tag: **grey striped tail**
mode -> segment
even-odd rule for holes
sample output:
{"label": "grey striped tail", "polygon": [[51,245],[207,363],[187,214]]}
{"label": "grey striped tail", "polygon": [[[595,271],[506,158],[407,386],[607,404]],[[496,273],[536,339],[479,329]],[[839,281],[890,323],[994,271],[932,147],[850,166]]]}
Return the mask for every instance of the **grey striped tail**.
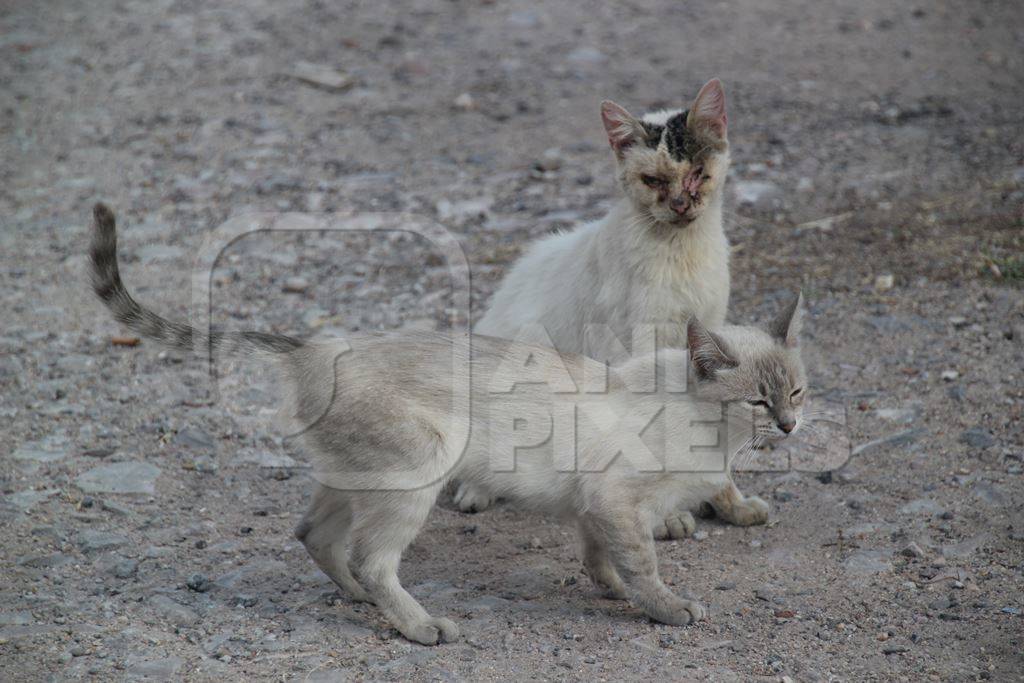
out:
{"label": "grey striped tail", "polygon": [[226,332],[211,330],[209,335],[200,333],[188,324],[172,322],[139,304],[128,292],[120,277],[117,256],[117,241],[115,217],[111,210],[101,202],[94,206],[94,226],[90,252],[93,290],[118,320],[140,336],[152,339],[169,347],[187,351],[218,350],[234,353],[286,353],[302,347],[303,341],[291,337],[250,331]]}

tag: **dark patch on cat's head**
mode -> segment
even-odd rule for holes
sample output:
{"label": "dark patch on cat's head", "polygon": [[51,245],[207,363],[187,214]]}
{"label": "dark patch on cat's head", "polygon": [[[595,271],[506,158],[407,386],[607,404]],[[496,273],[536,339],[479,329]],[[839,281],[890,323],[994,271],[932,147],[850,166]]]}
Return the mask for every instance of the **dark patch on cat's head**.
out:
{"label": "dark patch on cat's head", "polygon": [[699,150],[696,138],[687,125],[688,109],[673,116],[666,121],[665,132],[664,136],[668,153],[675,161],[693,161],[696,154]]}
{"label": "dark patch on cat's head", "polygon": [[658,124],[641,121],[640,123],[645,133],[644,145],[652,149],[657,149],[661,141],[665,126]]}
{"label": "dark patch on cat's head", "polygon": [[663,124],[640,121],[644,134],[644,145],[651,149],[657,149],[664,140],[667,153],[674,161],[694,163],[704,158],[709,154],[722,151],[725,145],[723,141],[702,128],[695,128],[688,124],[689,110],[684,110],[672,116]]}

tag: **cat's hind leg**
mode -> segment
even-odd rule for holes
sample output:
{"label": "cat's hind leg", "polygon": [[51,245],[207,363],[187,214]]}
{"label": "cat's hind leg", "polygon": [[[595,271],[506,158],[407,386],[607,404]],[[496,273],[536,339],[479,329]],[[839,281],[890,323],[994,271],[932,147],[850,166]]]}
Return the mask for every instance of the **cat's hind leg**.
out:
{"label": "cat's hind leg", "polygon": [[354,577],[349,569],[350,533],[352,514],[350,496],[348,492],[336,490],[317,484],[309,509],[295,529],[295,535],[303,544],[320,569],[352,598],[357,601],[370,602],[371,598]]}
{"label": "cat's hind leg", "polygon": [[438,483],[418,490],[406,491],[366,491],[353,494],[352,502],[354,514],[352,564],[360,583],[393,626],[409,639],[427,645],[453,641],[460,635],[457,626],[449,619],[431,616],[401,585],[397,573],[402,553],[417,535],[435,502],[442,485]]}
{"label": "cat's hind leg", "polygon": [[729,479],[725,487],[713,495],[710,502],[718,516],[728,522],[740,526],[748,526],[764,524],[768,521],[770,508],[767,502],[756,496],[747,497],[738,489],[733,481]]}

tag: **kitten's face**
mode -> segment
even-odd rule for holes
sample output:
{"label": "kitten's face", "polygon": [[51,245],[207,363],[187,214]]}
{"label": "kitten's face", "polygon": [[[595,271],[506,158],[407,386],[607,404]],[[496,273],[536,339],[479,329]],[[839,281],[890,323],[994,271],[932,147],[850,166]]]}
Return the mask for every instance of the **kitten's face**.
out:
{"label": "kitten's face", "polygon": [[724,91],[716,78],[703,87],[689,110],[654,112],[638,120],[617,104],[606,102],[602,105],[602,116],[609,139],[618,161],[620,181],[626,193],[639,213],[649,215],[658,222],[684,227],[701,216],[707,207],[720,199],[729,164]]}
{"label": "kitten's face", "polygon": [[701,395],[710,399],[743,406],[752,411],[756,435],[771,439],[782,439],[797,431],[802,423],[805,398],[807,392],[806,375],[798,343],[802,312],[801,307],[802,298],[798,296],[779,316],[766,332],[752,328],[726,328],[717,333],[709,331],[696,321],[691,321],[687,331],[692,360],[700,385]]}

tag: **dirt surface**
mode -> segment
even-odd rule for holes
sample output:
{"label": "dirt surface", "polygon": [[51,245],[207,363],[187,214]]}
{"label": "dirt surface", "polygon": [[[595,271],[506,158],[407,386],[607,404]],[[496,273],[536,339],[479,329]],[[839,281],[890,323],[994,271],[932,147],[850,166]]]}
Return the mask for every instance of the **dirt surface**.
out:
{"label": "dirt surface", "polygon": [[[393,3],[132,1],[46,2],[0,4],[0,280],[4,299],[0,338],[0,565],[0,679],[7,680],[500,680],[1020,680],[1024,642],[1024,391],[1024,115],[1024,8],[1013,0],[970,3],[810,2],[648,3],[398,2]],[[683,103],[716,74],[728,89],[733,160],[728,233],[735,248],[732,320],[763,320],[799,285],[809,299],[806,354],[814,395],[845,408],[853,458],[834,473],[748,473],[740,485],[772,501],[771,524],[748,530],[702,520],[696,538],[658,545],[664,578],[710,605],[708,620],[684,629],[651,624],[627,604],[601,599],[583,574],[572,528],[502,507],[470,517],[440,505],[402,564],[403,581],[431,612],[458,620],[466,637],[435,649],[407,643],[370,608],[340,597],[291,535],[312,480],[302,460],[270,430],[265,382],[242,371],[225,373],[222,399],[211,406],[204,366],[147,344],[114,345],[119,329],[88,293],[83,257],[93,201],[107,200],[122,219],[124,277],[146,302],[183,318],[189,309],[191,265],[206,233],[245,211],[406,211],[438,219],[458,236],[472,267],[476,314],[528,240],[602,214],[618,197],[598,115],[598,101],[609,97],[634,110]],[[445,256],[413,236],[329,234],[249,236],[226,249],[213,274],[215,321],[304,335],[441,326],[450,302]]]}

